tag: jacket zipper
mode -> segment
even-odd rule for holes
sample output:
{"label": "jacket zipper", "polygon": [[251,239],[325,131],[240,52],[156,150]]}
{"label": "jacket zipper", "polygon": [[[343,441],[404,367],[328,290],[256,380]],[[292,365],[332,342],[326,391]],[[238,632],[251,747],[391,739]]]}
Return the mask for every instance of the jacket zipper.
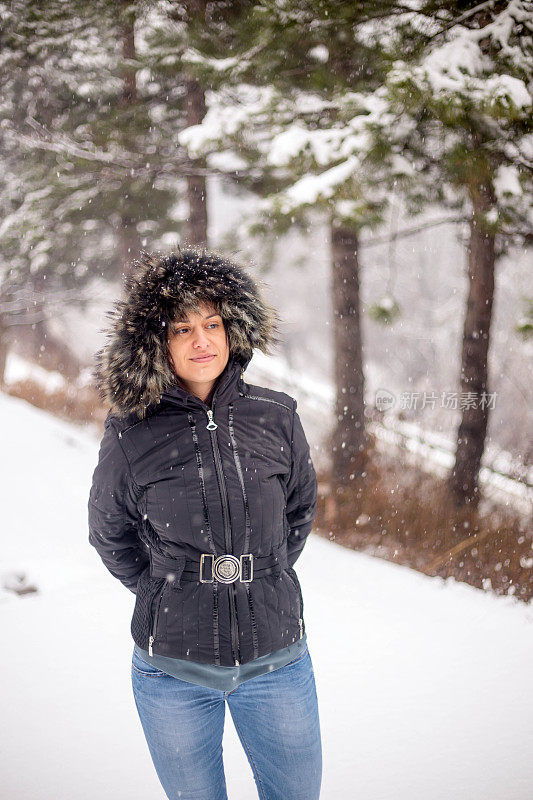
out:
{"label": "jacket zipper", "polygon": [[[226,551],[229,555],[233,553],[232,537],[227,494],[227,489],[224,476],[218,443],[215,431],[218,426],[214,421],[213,417],[214,411],[214,401],[213,403],[213,409],[206,409],[208,420],[207,428],[210,432],[211,439],[217,473],[218,477],[223,509]],[[236,592],[235,583],[229,585],[230,591],[229,595],[230,609],[230,622],[233,651],[233,656],[235,665],[239,665],[240,661],[238,629],[238,624],[236,610]]]}
{"label": "jacket zipper", "polygon": [[249,394],[245,394],[240,391],[241,396],[245,397],[248,399],[260,400],[261,401],[273,403],[281,406],[291,412],[293,412],[291,408],[285,404],[270,398],[256,396]]}
{"label": "jacket zipper", "polygon": [[[243,550],[244,554],[249,552],[251,531],[249,507],[246,492],[243,474],[238,451],[233,424],[233,406],[231,403],[228,408],[228,424],[235,464],[240,482],[245,513],[245,541]],[[245,584],[252,624],[252,639],[254,651],[254,659],[258,657],[259,653],[259,646],[252,601],[249,584]]]}
{"label": "jacket zipper", "polygon": [[157,603],[156,610],[153,621],[151,629],[151,633],[149,637],[149,643],[148,652],[150,656],[153,656],[153,644],[155,640],[160,608],[162,599],[164,592],[166,581],[163,584],[162,590]]}

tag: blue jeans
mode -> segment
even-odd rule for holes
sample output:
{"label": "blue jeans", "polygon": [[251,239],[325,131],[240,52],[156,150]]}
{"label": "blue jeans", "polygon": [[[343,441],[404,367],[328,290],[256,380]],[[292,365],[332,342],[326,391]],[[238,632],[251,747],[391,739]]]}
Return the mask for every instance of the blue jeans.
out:
{"label": "blue jeans", "polygon": [[171,676],[148,664],[134,653],[132,659],[132,686],[135,701],[145,736],[156,771],[169,800],[228,800],[222,755],[222,744],[226,700],[238,735],[252,769],[260,800],[319,800],[322,771],[322,754],[318,707],[313,668],[308,647],[295,660],[281,668],[248,680],[231,691],[216,690],[190,683]]}

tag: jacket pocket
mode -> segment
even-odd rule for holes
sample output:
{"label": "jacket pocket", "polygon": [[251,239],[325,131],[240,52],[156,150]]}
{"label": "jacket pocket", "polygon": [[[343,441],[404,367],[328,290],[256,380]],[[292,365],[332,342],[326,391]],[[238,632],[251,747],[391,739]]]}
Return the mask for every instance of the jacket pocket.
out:
{"label": "jacket pocket", "polygon": [[157,581],[156,591],[155,596],[150,605],[151,614],[149,627],[148,652],[151,657],[153,654],[153,645],[157,637],[157,633],[160,614],[160,610],[165,588],[167,584],[167,578],[162,578]]}
{"label": "jacket pocket", "polygon": [[150,638],[156,630],[159,619],[159,609],[166,578],[153,579],[150,575],[149,565],[139,578],[136,591],[136,599],[131,626],[131,632],[134,640],[143,650],[149,650],[151,645]]}
{"label": "jacket pocket", "polygon": [[300,638],[302,638],[304,632],[303,615],[303,597],[301,587],[296,573],[292,567],[287,567],[285,571],[291,581],[295,587],[297,592],[298,604],[298,622],[299,626]]}

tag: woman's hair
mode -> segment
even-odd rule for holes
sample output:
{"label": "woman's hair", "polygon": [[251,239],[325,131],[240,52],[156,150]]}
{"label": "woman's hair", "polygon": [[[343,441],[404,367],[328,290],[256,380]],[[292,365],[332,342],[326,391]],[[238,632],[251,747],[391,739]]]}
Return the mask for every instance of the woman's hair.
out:
{"label": "woman's hair", "polygon": [[176,379],[168,357],[168,337],[173,323],[190,311],[198,310],[202,302],[212,305],[222,317],[229,342],[230,356],[245,365],[251,359],[255,347],[266,353],[278,342],[278,316],[276,310],[265,302],[260,281],[251,277],[244,268],[216,253],[189,248],[165,255],[143,251],[132,272],[126,279],[124,296],[107,315],[111,321],[105,346],[96,354],[95,380],[102,399],[110,404],[114,412],[120,415],[131,413],[144,416],[147,406],[158,401],[163,393]]}

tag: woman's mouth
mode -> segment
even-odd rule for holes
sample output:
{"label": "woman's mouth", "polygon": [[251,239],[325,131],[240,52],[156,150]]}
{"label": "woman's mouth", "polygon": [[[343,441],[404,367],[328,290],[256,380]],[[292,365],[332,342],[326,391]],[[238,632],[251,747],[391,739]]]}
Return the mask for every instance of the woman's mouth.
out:
{"label": "woman's mouth", "polygon": [[210,354],[212,355],[208,355],[196,357],[190,359],[198,363],[206,363],[212,360],[215,356],[214,354]]}

